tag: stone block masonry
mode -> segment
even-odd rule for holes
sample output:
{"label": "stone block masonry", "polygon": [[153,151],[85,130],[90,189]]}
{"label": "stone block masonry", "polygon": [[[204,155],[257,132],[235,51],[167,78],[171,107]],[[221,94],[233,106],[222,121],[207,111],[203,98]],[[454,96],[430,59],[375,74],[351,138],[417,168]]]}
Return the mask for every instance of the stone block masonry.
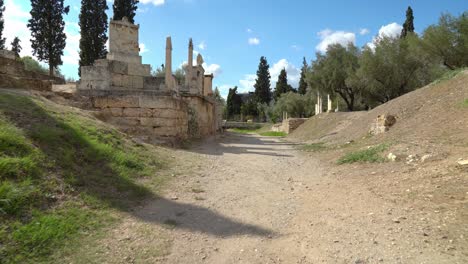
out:
{"label": "stone block masonry", "polygon": [[189,44],[189,66],[186,71],[187,78],[185,84],[181,85],[176,82],[172,70],[172,41],[170,36],[166,38],[166,60],[164,77],[152,77],[150,65],[141,64],[142,60],[139,55],[138,34],[139,26],[130,23],[125,18],[121,21],[111,21],[109,27],[109,52],[106,59],[96,60],[93,65],[81,67],[81,79],[77,89],[79,93],[90,98],[92,105],[98,112],[97,116],[104,121],[112,124],[129,134],[151,142],[169,141],[175,143],[180,140],[191,138],[201,138],[212,135],[217,131],[220,124],[216,119],[216,115],[220,110],[216,109],[217,105],[212,97],[212,83],[213,75],[204,75],[203,58],[199,53],[197,59],[198,66],[193,66],[193,45],[191,40]]}

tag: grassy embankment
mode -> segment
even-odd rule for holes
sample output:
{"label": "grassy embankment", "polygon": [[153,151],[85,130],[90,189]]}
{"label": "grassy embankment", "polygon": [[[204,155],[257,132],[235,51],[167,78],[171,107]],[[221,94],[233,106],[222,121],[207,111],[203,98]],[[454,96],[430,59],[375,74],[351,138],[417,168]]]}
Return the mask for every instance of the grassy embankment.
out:
{"label": "grassy embankment", "polygon": [[[148,197],[156,195],[150,190],[162,184],[164,177],[156,177],[156,173],[162,168],[167,159],[153,147],[138,145],[127,139],[124,135],[77,111],[55,105],[47,101],[20,95],[0,93],[0,262],[4,263],[47,262],[52,252],[56,255],[67,247],[73,247],[79,244],[80,239],[118,221],[113,212],[126,211],[133,205]],[[142,185],[143,179],[148,184]]]}

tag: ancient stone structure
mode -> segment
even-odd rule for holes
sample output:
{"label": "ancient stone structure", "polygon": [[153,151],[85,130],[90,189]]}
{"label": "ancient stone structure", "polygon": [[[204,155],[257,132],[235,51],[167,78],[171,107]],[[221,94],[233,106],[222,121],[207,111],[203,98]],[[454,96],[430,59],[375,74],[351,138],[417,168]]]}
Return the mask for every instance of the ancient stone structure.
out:
{"label": "ancient stone structure", "polygon": [[392,115],[386,114],[382,115],[379,115],[376,120],[372,124],[369,133],[373,135],[375,135],[387,132],[391,126],[393,126],[396,122],[396,117]]}
{"label": "ancient stone structure", "polygon": [[323,102],[319,92],[317,94],[317,102],[315,106],[315,115],[321,114],[323,111]]}
{"label": "ancient stone structure", "polygon": [[307,118],[285,118],[287,119],[283,119],[282,123],[276,124],[272,126],[272,131],[279,132],[284,132],[288,134],[292,132],[309,119]]}
{"label": "ancient stone structure", "polygon": [[60,84],[65,83],[62,78],[54,77],[44,74],[27,70],[22,62],[16,58],[16,56],[14,52],[7,50],[0,50],[0,88],[16,88],[31,89],[43,91],[50,91],[53,84]]}
{"label": "ancient stone structure", "polygon": [[139,26],[131,23],[125,18],[121,21],[111,21],[109,27],[109,52],[106,59],[97,60],[92,66],[85,66],[81,68],[81,80],[78,86],[78,92],[83,95],[89,96],[101,119],[115,125],[125,132],[151,142],[174,141],[195,137],[205,137],[214,134],[218,128],[216,103],[212,96],[212,83],[213,75],[206,75],[202,65],[204,60],[199,54],[197,60],[197,66],[193,66],[193,44],[191,39],[189,43],[189,55],[188,65],[185,70],[186,75],[185,83],[178,83],[172,72],[172,40],[170,36],[166,40],[165,77],[155,77],[151,75],[151,67],[142,63],[142,59],[139,53],[139,47],[138,36]]}
{"label": "ancient stone structure", "polygon": [[330,113],[333,111],[332,106],[332,99],[331,101],[330,96],[328,93],[327,98],[327,112]]}

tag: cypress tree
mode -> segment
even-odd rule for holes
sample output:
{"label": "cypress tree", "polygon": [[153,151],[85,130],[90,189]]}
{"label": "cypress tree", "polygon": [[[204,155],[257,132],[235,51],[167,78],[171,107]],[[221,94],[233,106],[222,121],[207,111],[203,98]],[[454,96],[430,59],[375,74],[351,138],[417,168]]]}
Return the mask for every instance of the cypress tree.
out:
{"label": "cypress tree", "polygon": [[116,20],[122,20],[123,16],[128,18],[129,22],[134,23],[134,19],[137,8],[137,4],[140,2],[137,0],[114,0],[113,9],[114,14],[113,19]]}
{"label": "cypress tree", "polygon": [[254,86],[255,90],[255,97],[257,101],[258,102],[262,103],[266,103],[268,104],[271,100],[270,80],[271,78],[269,71],[269,66],[267,60],[263,55],[260,59],[260,61],[259,66],[257,72],[257,77],[256,82]]}
{"label": "cypress tree", "polygon": [[291,86],[288,84],[287,77],[287,73],[285,69],[283,68],[281,71],[279,76],[278,77],[278,81],[277,81],[274,93],[274,97],[276,101],[282,94],[289,92],[293,90]]}
{"label": "cypress tree", "polygon": [[31,31],[31,46],[33,50],[33,54],[41,61],[43,61],[49,64],[49,75],[53,77],[53,70],[58,66],[63,64],[61,57],[66,44],[66,35],[64,32],[65,23],[63,19],[63,14],[68,14],[69,10],[69,6],[64,6],[64,0],[31,0],[31,18],[27,26]]}
{"label": "cypress tree", "polygon": [[5,49],[5,43],[6,39],[4,37],[3,39],[3,35],[4,23],[3,14],[5,10],[4,4],[4,0],[0,0],[0,49]]}
{"label": "cypress tree", "polygon": [[408,34],[409,33],[414,33],[414,20],[413,11],[411,7],[409,5],[408,8],[406,12],[406,19],[403,25],[403,27],[400,38],[405,38]]}
{"label": "cypress tree", "polygon": [[306,94],[307,90],[306,74],[308,67],[305,56],[303,59],[303,66],[301,70],[301,75],[299,83],[298,92],[298,93],[303,95]]}
{"label": "cypress tree", "polygon": [[17,37],[16,36],[11,44],[13,53],[14,52],[16,56],[16,57],[20,57],[20,53],[22,49],[22,47],[20,45],[20,39]]}
{"label": "cypress tree", "polygon": [[108,8],[106,0],[81,0],[81,11],[79,17],[79,23],[81,36],[80,45],[79,75],[81,76],[81,66],[88,66],[93,64],[95,60],[105,58],[107,51],[105,45],[108,39],[106,34],[108,26],[107,21],[108,18],[106,12],[105,12]]}

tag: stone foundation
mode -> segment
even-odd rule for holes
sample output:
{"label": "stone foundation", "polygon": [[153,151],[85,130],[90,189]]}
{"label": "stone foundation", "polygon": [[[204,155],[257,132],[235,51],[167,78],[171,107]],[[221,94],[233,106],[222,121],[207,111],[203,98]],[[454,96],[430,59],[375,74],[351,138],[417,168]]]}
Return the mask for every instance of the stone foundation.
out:
{"label": "stone foundation", "polygon": [[292,132],[296,129],[306,121],[309,120],[306,118],[287,118],[289,119],[284,119],[282,123],[273,125],[272,130],[272,131],[279,132],[284,132],[288,134]]}

